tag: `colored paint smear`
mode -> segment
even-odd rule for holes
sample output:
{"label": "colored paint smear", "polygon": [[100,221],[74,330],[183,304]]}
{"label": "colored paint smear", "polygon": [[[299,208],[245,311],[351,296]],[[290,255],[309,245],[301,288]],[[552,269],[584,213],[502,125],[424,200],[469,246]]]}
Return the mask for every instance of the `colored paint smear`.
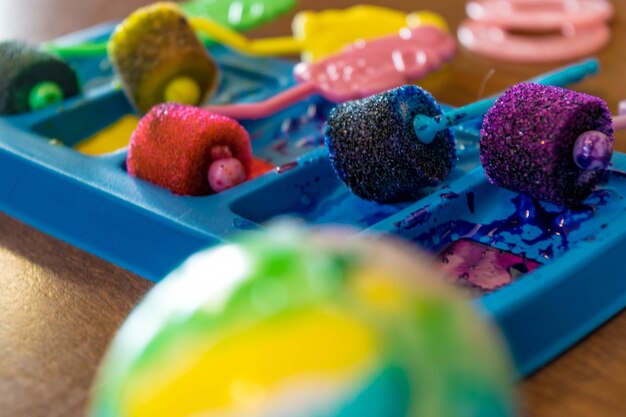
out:
{"label": "colored paint smear", "polygon": [[[580,242],[595,240],[599,231],[605,229],[612,219],[622,214],[626,206],[626,202],[611,184],[608,188],[595,190],[578,208],[566,208],[539,201],[523,194],[514,194],[511,200],[514,209],[510,214],[479,223],[461,218],[438,224],[434,214],[427,206],[413,212],[394,224],[399,234],[408,238],[420,246],[438,254],[437,258],[454,283],[476,296],[496,290],[535,270],[540,266],[562,255]],[[466,196],[467,209],[473,216],[478,215],[485,219],[485,206],[479,207],[472,192]],[[618,173],[612,172],[613,177],[619,177]]]}
{"label": "colored paint smear", "polygon": [[110,153],[123,148],[127,146],[130,140],[132,134],[139,122],[139,118],[134,115],[126,115],[115,122],[86,139],[76,144],[73,148],[80,152],[89,155],[100,155]]}
{"label": "colored paint smear", "polygon": [[[507,217],[483,223],[477,223],[461,219],[443,223],[431,228],[426,232],[411,238],[416,243],[433,251],[438,252],[454,241],[465,238],[499,248],[518,248],[530,258],[549,261],[564,253],[574,244],[589,237],[593,232],[593,228],[573,236],[588,221],[602,215],[615,216],[623,209],[612,205],[610,210],[605,210],[613,193],[604,189],[598,189],[585,202],[585,204],[575,209],[564,208],[548,203],[543,203],[519,193],[511,200],[516,209]],[[430,212],[423,213],[416,212],[396,224],[399,229],[409,230],[427,221],[426,215],[430,216]],[[468,198],[468,208],[471,212],[474,208],[474,198]]]}
{"label": "colored paint smear", "polygon": [[452,244],[438,255],[442,268],[454,283],[463,288],[467,288],[471,294],[478,295],[493,291],[510,283],[524,275],[537,269],[541,264],[522,256],[498,249],[467,239],[460,239]]}
{"label": "colored paint smear", "polygon": [[268,172],[274,169],[274,165],[271,164],[263,160],[253,157],[250,172],[249,179],[253,179],[263,175]]}
{"label": "colored paint smear", "polygon": [[297,167],[298,166],[298,162],[297,161],[293,161],[276,167],[276,172],[279,174],[281,174],[291,170]]}
{"label": "colored paint smear", "polygon": [[336,105],[317,97],[313,101],[300,103],[287,110],[279,116],[260,120],[243,120],[242,125],[249,131],[252,141],[254,154],[278,166],[286,164],[313,150],[324,146],[324,126],[329,113]]}

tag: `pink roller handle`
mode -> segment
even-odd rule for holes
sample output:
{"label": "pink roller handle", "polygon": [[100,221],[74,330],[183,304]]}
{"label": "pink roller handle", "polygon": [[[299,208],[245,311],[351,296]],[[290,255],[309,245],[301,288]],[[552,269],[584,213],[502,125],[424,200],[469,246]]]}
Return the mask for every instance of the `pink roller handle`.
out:
{"label": "pink roller handle", "polygon": [[251,103],[242,103],[226,105],[213,105],[205,106],[205,109],[211,112],[223,115],[231,118],[240,120],[245,119],[259,119],[276,113],[292,105],[317,92],[317,86],[311,82],[305,82],[297,85],[261,102]]}
{"label": "pink roller handle", "polygon": [[294,72],[298,85],[262,102],[204,107],[209,111],[237,119],[256,119],[269,116],[313,94],[320,94],[328,100],[337,103],[369,96],[407,83],[421,77],[438,68],[453,55],[456,48],[454,40],[450,35],[437,28],[425,26],[413,29],[402,29],[399,35],[382,38],[367,42],[361,41],[349,46],[339,53],[313,64],[300,63],[295,67]]}
{"label": "pink roller handle", "polygon": [[[614,151],[614,138],[602,132],[593,130],[585,132],[578,136],[574,144],[573,151],[574,162],[580,168],[584,170],[603,170],[608,168]],[[626,130],[626,115],[618,115],[612,117],[613,131]]]}
{"label": "pink roller handle", "polygon": [[407,83],[422,77],[438,68],[453,56],[457,45],[450,35],[439,29],[431,26],[426,26],[412,29],[402,29],[398,35],[380,38],[367,42],[362,41],[354,43],[343,50],[341,54],[313,64],[299,64],[295,69],[295,77],[301,81],[313,81],[322,95],[331,101],[340,102],[366,97]]}

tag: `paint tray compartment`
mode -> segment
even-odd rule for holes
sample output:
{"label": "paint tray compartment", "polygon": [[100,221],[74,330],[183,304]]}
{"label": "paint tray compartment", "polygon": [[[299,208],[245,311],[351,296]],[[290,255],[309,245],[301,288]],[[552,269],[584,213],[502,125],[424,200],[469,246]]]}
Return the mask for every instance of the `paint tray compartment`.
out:
{"label": "paint tray compartment", "polygon": [[604,181],[579,209],[571,210],[535,200],[490,184],[480,166],[457,180],[365,231],[388,233],[404,238],[430,251],[436,257],[438,266],[449,273],[454,283],[466,290],[476,303],[490,313],[505,332],[519,370],[524,375],[530,373],[578,340],[626,305],[626,280],[620,271],[626,237],[626,176],[622,172],[626,167],[626,154],[615,154],[612,168]]}
{"label": "paint tray compartment", "polygon": [[[503,328],[521,375],[531,373],[626,306],[626,281],[618,273],[626,248],[626,175],[626,155],[616,154],[611,173],[579,211],[567,211],[488,184],[477,158],[478,125],[474,122],[455,129],[460,161],[448,181],[427,190],[414,202],[386,205],[365,201],[351,194],[335,175],[323,145],[322,128],[333,105],[317,95],[264,120],[241,121],[252,137],[253,153],[267,173],[225,192],[205,197],[181,197],[125,173],[126,148],[122,145],[96,156],[79,150],[85,140],[122,119],[135,124],[137,117],[121,91],[116,87],[109,63],[103,58],[72,61],[85,87],[83,94],[47,109],[28,114],[0,118],[0,209],[48,233],[156,282],[196,250],[228,240],[242,229],[263,229],[270,221],[285,216],[298,218],[311,225],[338,224],[352,226],[355,235],[388,234],[404,238],[431,252],[437,264],[452,274],[454,281],[482,310]],[[293,63],[276,59],[243,57],[218,46],[210,48],[224,76],[213,102],[220,103],[262,100],[294,84]],[[107,38],[112,25],[95,28],[66,38],[66,42]]]}

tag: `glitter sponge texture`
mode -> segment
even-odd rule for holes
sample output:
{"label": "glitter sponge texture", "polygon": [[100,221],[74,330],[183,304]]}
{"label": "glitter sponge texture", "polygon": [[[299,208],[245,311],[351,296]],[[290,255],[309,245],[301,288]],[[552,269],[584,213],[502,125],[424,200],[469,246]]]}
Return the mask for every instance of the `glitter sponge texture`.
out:
{"label": "glitter sponge texture", "polygon": [[219,76],[217,66],[190,26],[186,18],[174,3],[157,3],[140,9],[132,14],[117,27],[108,44],[108,54],[130,100],[141,113],[146,113],[152,106],[164,102],[164,93],[171,82],[184,76],[196,82],[200,92],[199,104],[206,99],[217,87]]}
{"label": "glitter sponge texture", "polygon": [[119,331],[101,367],[91,403],[91,417],[130,416],[281,417],[502,417],[515,415],[511,367],[500,337],[466,300],[458,296],[415,249],[394,241],[349,239],[346,233],[326,230],[312,234],[283,225],[265,232],[240,236],[237,242],[195,254],[149,293]]}
{"label": "glitter sponge texture", "polygon": [[601,131],[613,141],[613,130],[610,112],[605,102],[596,97],[561,88],[523,82],[513,87],[497,100],[484,119],[480,143],[480,159],[489,180],[494,184],[563,206],[577,206],[589,195],[604,175],[604,170],[583,170],[576,165],[573,152],[577,137],[588,131]]}
{"label": "glitter sponge texture", "polygon": [[194,107],[171,103],[166,103],[154,107],[141,121],[131,137],[127,160],[127,169],[130,174],[171,190],[174,194],[198,196],[212,194],[207,174],[211,165],[215,160],[227,157],[235,158],[243,165],[246,175],[249,175],[252,162],[250,139],[244,128],[235,120]]}
{"label": "glitter sponge texture", "polygon": [[441,108],[429,93],[417,86],[408,85],[360,100],[345,103],[338,106],[333,110],[326,125],[325,140],[333,167],[338,176],[354,194],[362,198],[379,202],[391,202],[416,198],[422,188],[433,185],[446,179],[449,175],[456,159],[454,140],[450,131],[446,130],[439,133],[431,144],[424,144],[417,139],[413,127],[413,118],[420,113],[432,117],[442,114]]}
{"label": "glitter sponge texture", "polygon": [[57,57],[49,53],[39,50],[34,47],[19,41],[0,42],[0,114],[16,114],[30,111],[29,96],[33,88],[39,84],[46,82],[55,83],[61,90],[65,99],[79,94],[79,84],[76,74],[70,66]]}

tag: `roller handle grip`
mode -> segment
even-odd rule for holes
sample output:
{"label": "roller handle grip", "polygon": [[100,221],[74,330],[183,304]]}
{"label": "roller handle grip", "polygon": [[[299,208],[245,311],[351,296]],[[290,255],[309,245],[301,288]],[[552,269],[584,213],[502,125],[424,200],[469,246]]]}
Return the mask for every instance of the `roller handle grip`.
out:
{"label": "roller handle grip", "polygon": [[[458,108],[441,115],[434,118],[423,115],[418,115],[414,118],[413,125],[416,135],[421,142],[427,144],[431,143],[439,132],[457,125],[476,119],[483,117],[493,105],[499,96],[498,95]],[[597,59],[592,58],[556,70],[539,76],[527,81],[546,85],[559,86],[563,86],[581,81],[588,76],[596,74],[599,70],[599,63]]]}

